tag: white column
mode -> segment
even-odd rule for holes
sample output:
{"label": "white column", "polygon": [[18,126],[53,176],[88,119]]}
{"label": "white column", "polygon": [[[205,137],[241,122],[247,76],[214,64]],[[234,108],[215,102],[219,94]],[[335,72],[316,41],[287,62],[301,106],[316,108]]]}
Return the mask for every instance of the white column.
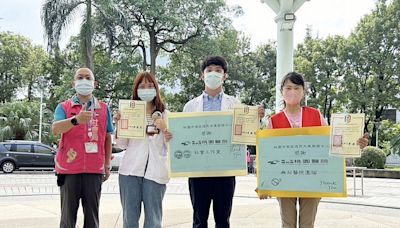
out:
{"label": "white column", "polygon": [[284,76],[285,75],[293,70],[293,49],[294,51],[293,42],[293,30],[295,19],[294,13],[299,9],[306,0],[261,0],[261,2],[265,3],[278,15],[275,19],[277,26],[277,43],[276,76],[276,102],[275,111],[278,112],[281,110],[282,98],[280,90],[281,81]]}
{"label": "white column", "polygon": [[281,14],[275,19],[277,23],[277,43],[276,76],[276,101],[275,112],[279,112],[282,108],[282,98],[280,88],[281,90],[281,82],[284,76],[285,75],[293,70],[293,31],[291,30],[282,28],[284,25],[284,16],[282,11]]}

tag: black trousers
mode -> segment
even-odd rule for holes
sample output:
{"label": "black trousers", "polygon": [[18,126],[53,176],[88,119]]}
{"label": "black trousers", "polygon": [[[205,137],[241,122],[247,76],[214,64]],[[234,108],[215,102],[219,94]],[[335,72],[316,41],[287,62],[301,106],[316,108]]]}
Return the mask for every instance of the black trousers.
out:
{"label": "black trousers", "polygon": [[230,226],[229,219],[231,214],[232,208],[232,203],[235,187],[235,177],[205,177],[203,178],[189,178],[189,188],[190,194],[193,210],[193,228],[207,228],[207,223],[211,201],[213,202],[213,206],[214,220],[217,228],[229,228]]}
{"label": "black trousers", "polygon": [[79,200],[81,200],[83,209],[84,217],[84,228],[99,228],[99,204],[101,191],[102,179],[102,174],[68,174],[64,176],[64,183],[60,186],[61,200],[61,213],[60,228],[76,228],[77,212],[79,205]]}

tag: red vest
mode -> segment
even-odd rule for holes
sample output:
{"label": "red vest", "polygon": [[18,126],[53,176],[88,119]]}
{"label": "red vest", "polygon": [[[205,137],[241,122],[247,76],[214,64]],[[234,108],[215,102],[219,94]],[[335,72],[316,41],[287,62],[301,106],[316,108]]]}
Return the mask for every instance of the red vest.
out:
{"label": "red vest", "polygon": [[[306,127],[321,126],[321,118],[320,113],[317,109],[309,107],[302,107],[302,127]],[[291,128],[291,125],[284,112],[282,111],[271,117],[272,125],[273,129],[284,128]]]}
{"label": "red vest", "polygon": [[[99,108],[95,109],[94,110],[96,116],[98,128],[97,153],[86,153],[85,148],[85,143],[90,141],[88,134],[88,124],[80,124],[72,128],[67,132],[62,134],[58,153],[57,151],[55,169],[57,173],[64,174],[93,173],[100,174],[104,173],[105,147],[105,143],[107,131],[107,105],[103,102],[98,102]],[[70,99],[62,103],[62,106],[66,114],[66,117],[69,118],[75,115],[78,115],[82,107],[81,105],[72,105],[73,103],[71,99]]]}

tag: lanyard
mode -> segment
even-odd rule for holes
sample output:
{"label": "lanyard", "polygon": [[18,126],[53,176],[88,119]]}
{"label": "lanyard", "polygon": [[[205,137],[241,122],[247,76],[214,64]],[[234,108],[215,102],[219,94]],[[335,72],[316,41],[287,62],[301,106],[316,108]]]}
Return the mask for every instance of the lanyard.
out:
{"label": "lanyard", "polygon": [[92,141],[97,141],[98,139],[98,125],[96,115],[95,111],[94,113],[95,101],[93,97],[92,99],[90,109],[92,113],[92,117],[88,124],[88,136],[91,142]]}

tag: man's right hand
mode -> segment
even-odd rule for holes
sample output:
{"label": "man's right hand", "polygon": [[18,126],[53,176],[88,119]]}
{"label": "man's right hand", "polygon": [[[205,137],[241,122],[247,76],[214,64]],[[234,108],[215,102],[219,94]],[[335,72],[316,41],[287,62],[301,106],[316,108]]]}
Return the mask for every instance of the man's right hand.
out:
{"label": "man's right hand", "polygon": [[87,106],[86,102],[82,107],[81,111],[80,112],[76,117],[77,120],[79,124],[86,124],[91,120],[93,115],[92,111],[86,111],[87,107]]}
{"label": "man's right hand", "polygon": [[119,110],[115,110],[113,114],[113,118],[114,122],[118,122],[120,120],[121,116],[121,114]]}

